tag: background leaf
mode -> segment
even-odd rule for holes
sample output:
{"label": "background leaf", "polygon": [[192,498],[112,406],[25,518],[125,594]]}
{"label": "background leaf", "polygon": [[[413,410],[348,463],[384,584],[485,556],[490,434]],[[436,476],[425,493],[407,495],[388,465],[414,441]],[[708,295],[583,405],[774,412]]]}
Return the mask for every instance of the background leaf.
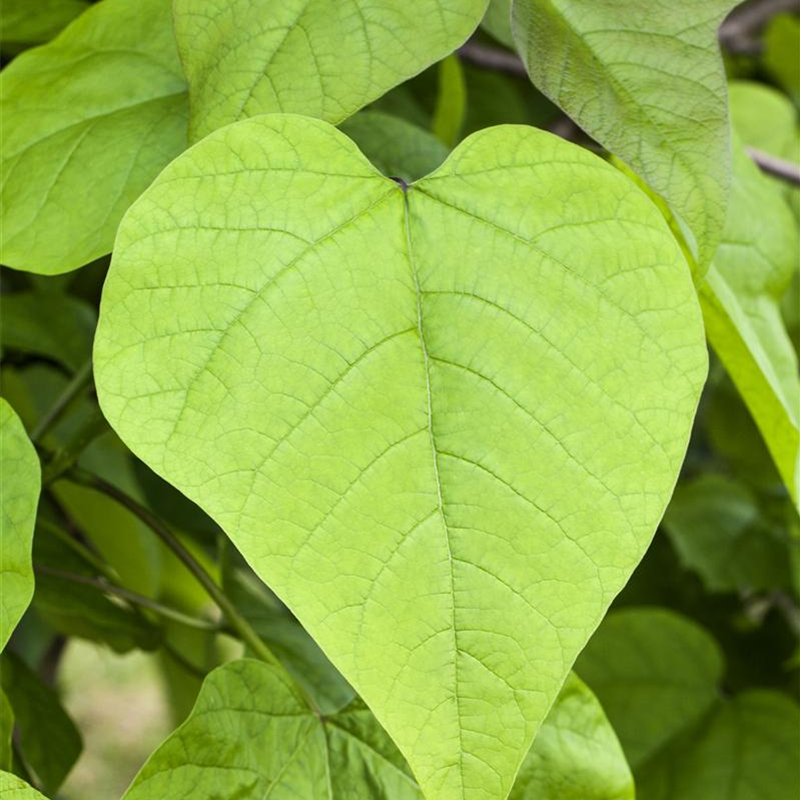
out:
{"label": "background leaf", "polygon": [[88,0],[3,0],[3,23],[0,32],[0,47],[4,55],[13,55],[28,47],[49,41],[76,17],[89,7]]}
{"label": "background leaf", "polygon": [[34,589],[34,578],[31,563],[31,549],[41,482],[39,459],[19,418],[6,400],[0,397],[0,471],[2,475],[2,492],[0,496],[0,521],[3,525],[0,540],[0,574],[2,578],[2,590],[0,594],[0,651],[5,647],[12,632],[30,602]]}
{"label": "background leaf", "polygon": [[47,800],[42,795],[16,776],[9,773],[0,771],[0,796],[5,800]]}
{"label": "background leaf", "polygon": [[174,162],[125,218],[107,285],[95,352],[97,385],[104,412],[139,457],[207,510],[370,706],[404,753],[426,791],[442,798],[488,798],[506,791],[573,660],[646,547],[674,484],[707,362],[693,287],[681,255],[658,212],[630,182],[590,153],[530,128],[500,128],[470,137],[437,172],[407,190],[381,176],[344,136],[323,122],[273,114],[227,127]]}
{"label": "background leaf", "polygon": [[702,273],[713,256],[725,222],[730,169],[725,78],[716,38],[719,23],[734,4],[731,0],[675,0],[669,3],[648,3],[644,11],[641,0],[514,0],[512,7],[514,37],[534,84],[590,135],[627,164],[665,198],[690,229]]}
{"label": "background leaf", "polygon": [[3,264],[18,269],[49,274],[66,272],[110,252],[118,223],[127,208],[164,166],[186,146],[187,101],[183,76],[174,43],[170,0],[104,0],[79,17],[49,44],[18,56],[0,75],[0,110],[3,116],[0,196],[2,203],[0,246]]}
{"label": "background leaf", "polygon": [[327,0],[287,0],[279,4],[268,0],[234,0],[221,6],[213,0],[175,0],[176,36],[190,87],[192,112],[191,137],[194,142],[221,126],[247,117],[270,112],[295,112],[339,123],[395,86],[451,53],[469,36],[479,23],[488,0],[417,0],[412,5],[404,0],[383,0],[379,5],[361,0],[341,0],[333,4]]}

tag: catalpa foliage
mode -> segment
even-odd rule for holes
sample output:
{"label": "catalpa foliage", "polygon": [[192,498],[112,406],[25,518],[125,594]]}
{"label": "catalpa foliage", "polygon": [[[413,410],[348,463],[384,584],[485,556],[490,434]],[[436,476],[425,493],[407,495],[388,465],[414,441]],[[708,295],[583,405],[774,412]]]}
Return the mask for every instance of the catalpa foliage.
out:
{"label": "catalpa foliage", "polygon": [[[4,7],[0,72],[1,468],[0,798],[90,797],[95,770],[109,770],[102,793],[129,800],[792,800],[800,790],[800,711],[794,678],[800,641],[800,436],[796,86],[786,43],[797,23],[757,0],[727,19],[732,3],[562,0],[145,0],[34,0]],[[81,732],[87,703],[115,708],[126,682],[92,699],[107,679],[96,655],[70,667],[89,648],[139,656],[134,686],[149,687],[156,671],[167,689],[161,734],[138,737],[123,765]]]}

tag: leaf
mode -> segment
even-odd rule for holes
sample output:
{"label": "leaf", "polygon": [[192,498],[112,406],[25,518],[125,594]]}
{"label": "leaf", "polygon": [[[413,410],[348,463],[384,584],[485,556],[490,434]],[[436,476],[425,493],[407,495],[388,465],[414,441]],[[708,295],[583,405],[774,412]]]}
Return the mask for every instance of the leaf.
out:
{"label": "leaf", "polygon": [[0,33],[0,42],[4,55],[9,52],[14,54],[27,47],[49,41],[76,17],[85,11],[89,6],[88,0],[3,0],[3,24]]}
{"label": "leaf", "polygon": [[70,271],[110,251],[118,223],[128,206],[147,186],[161,169],[186,146],[187,103],[185,85],[173,38],[169,0],[105,0],[86,11],[49,44],[22,54],[3,70],[0,80],[0,111],[3,117],[0,198],[2,202],[2,263],[13,268],[48,274]]}
{"label": "leaf", "polygon": [[6,651],[0,661],[0,682],[13,710],[24,765],[37,778],[43,789],[49,794],[55,793],[75,763],[82,750],[81,736],[74,724],[63,708],[55,691],[44,684],[30,668],[14,654]]}
{"label": "leaf", "polygon": [[480,21],[488,0],[416,0],[412,5],[405,0],[382,0],[378,5],[361,0],[289,0],[279,3],[268,0],[234,0],[221,5],[211,0],[175,0],[174,7],[177,39],[190,88],[192,117],[189,131],[194,142],[223,125],[248,117],[275,111],[302,113],[337,124],[397,85],[448,55],[468,38]]}
{"label": "leaf", "polygon": [[752,690],[741,694],[729,703],[719,703],[712,714],[697,728],[677,742],[664,757],[647,766],[637,781],[639,800],[794,800],[800,791],[800,761],[795,757],[800,748],[800,707],[787,697],[774,691]]}
{"label": "leaf", "polygon": [[636,770],[678,733],[700,719],[713,705],[723,668],[722,655],[714,640],[701,628],[684,617],[666,609],[641,607],[616,611],[608,615],[578,659],[575,669],[597,696],[618,736],[630,764]]}
{"label": "leaf", "polygon": [[635,796],[632,776],[626,760],[615,734],[596,698],[581,680],[571,673],[537,735],[532,748],[525,760],[512,790],[509,800],[633,800]]}
{"label": "leaf", "polygon": [[376,111],[365,111],[352,116],[338,127],[353,140],[372,163],[388,177],[399,177],[409,184],[435,170],[447,157],[449,149],[439,138],[422,128],[399,117]]}
{"label": "leaf", "polygon": [[14,718],[13,710],[4,691],[0,687],[0,770],[8,770],[12,769],[13,761],[13,740]]}
{"label": "leaf", "polygon": [[787,589],[792,586],[788,565],[790,542],[785,530],[772,524],[763,515],[756,498],[745,485],[714,474],[705,474],[693,481],[679,484],[670,503],[663,524],[684,565],[700,574],[709,592],[721,592],[743,590]]}
{"label": "leaf", "polygon": [[50,358],[72,371],[77,370],[90,356],[96,318],[95,310],[85,301],[66,295],[54,295],[30,292],[0,295],[0,337],[3,347]]}
{"label": "leaf", "polygon": [[19,418],[6,400],[0,397],[0,472],[2,476],[2,490],[0,504],[2,535],[0,539],[0,573],[2,584],[0,595],[0,651],[5,647],[12,632],[30,603],[34,589],[34,579],[31,562],[32,540],[41,484],[41,474],[38,456]]}
{"label": "leaf", "polygon": [[439,63],[439,84],[436,105],[432,122],[432,128],[435,135],[451,148],[458,142],[464,123],[467,105],[467,91],[463,69],[457,56],[451,55]]}
{"label": "leaf", "polygon": [[736,385],[762,434],[780,474],[796,505],[800,502],[800,431],[800,383],[797,358],[781,317],[780,300],[798,263],[798,234],[794,219],[777,186],[759,173],[741,147],[737,147],[729,217],[722,242],[700,293],[700,297],[709,341]]}
{"label": "leaf", "polygon": [[95,351],[97,389],[104,413],[136,454],[210,514],[368,704],[408,759],[425,792],[439,800],[503,797],[578,652],[646,549],[675,482],[706,367],[705,346],[693,288],[683,258],[658,211],[629,181],[595,156],[550,134],[523,127],[492,128],[463,142],[440,169],[407,190],[380,175],[342,134],[321,121],[272,114],[227,127],[174,162],[125,218],[105,288]]}
{"label": "leaf", "polygon": [[763,63],[765,68],[775,79],[778,83],[792,98],[796,104],[800,104],[800,66],[797,62],[797,49],[800,38],[800,21],[793,14],[778,14],[771,18],[764,34],[764,54]]}
{"label": "leaf", "polygon": [[367,709],[357,704],[331,717],[319,717],[310,711],[291,684],[270,665],[243,658],[220,667],[207,676],[191,716],[151,756],[125,794],[123,800],[186,800],[213,800],[220,797],[259,797],[281,800],[422,800],[417,787],[404,765],[401,756]]}
{"label": "leaf", "polygon": [[735,4],[734,0],[675,0],[669,3],[649,4],[645,13],[639,0],[514,0],[512,7],[514,38],[534,84],[602,145],[622,159],[666,200],[691,231],[701,274],[711,261],[725,222],[730,173],[729,136],[724,72],[716,37],[720,22]]}
{"label": "leaf", "polygon": [[511,12],[512,0],[490,0],[489,6],[482,22],[482,27],[490,33],[496,40],[510,49],[514,49],[514,41],[511,23]]}
{"label": "leaf", "polygon": [[16,776],[7,772],[0,771],[0,797],[4,800],[47,800],[42,795]]}
{"label": "leaf", "polygon": [[638,800],[792,800],[800,790],[800,763],[795,756],[800,747],[800,707],[786,695],[760,690],[743,692],[730,699],[720,695],[718,684],[722,670],[721,652],[712,638],[688,619],[662,609],[633,608],[610,613],[578,660],[577,668],[600,700],[622,743],[635,774]]}
{"label": "leaf", "polygon": [[37,531],[34,546],[34,562],[38,572],[34,606],[44,620],[56,631],[69,636],[79,637],[102,643],[121,653],[137,648],[152,650],[160,644],[161,631],[138,612],[125,605],[112,601],[96,588],[75,583],[58,574],[63,572],[89,577],[96,576],[96,570],[66,545],[63,540],[52,533],[51,525],[42,523]]}
{"label": "leaf", "polygon": [[751,81],[738,80],[729,82],[730,109],[733,126],[740,138],[745,144],[765,151],[778,157],[800,162],[800,139],[798,139],[798,125],[796,112],[791,102],[782,94],[769,86]]}

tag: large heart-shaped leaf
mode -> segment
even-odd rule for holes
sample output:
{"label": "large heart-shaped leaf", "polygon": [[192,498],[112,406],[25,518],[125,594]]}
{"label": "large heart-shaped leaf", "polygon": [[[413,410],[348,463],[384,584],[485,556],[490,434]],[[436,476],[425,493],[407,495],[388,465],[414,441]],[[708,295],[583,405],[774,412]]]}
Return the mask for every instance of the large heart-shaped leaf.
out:
{"label": "large heart-shaped leaf", "polygon": [[29,604],[34,591],[34,578],[31,560],[32,540],[40,491],[41,475],[38,457],[19,418],[7,402],[0,397],[0,472],[2,476],[2,487],[0,497],[0,519],[2,523],[2,535],[0,539],[0,572],[2,587],[0,594],[0,651],[4,648],[10,636]]}
{"label": "large heart-shaped leaf", "polygon": [[338,123],[398,84],[451,53],[469,37],[479,23],[489,0],[383,0],[377,3],[360,0],[227,0],[174,0],[176,34],[190,89],[192,114],[189,135],[194,141],[223,125],[258,114],[281,111],[301,113]]}
{"label": "large heart-shaped leaf", "polygon": [[709,340],[731,376],[762,434],[781,476],[796,506],[800,509],[800,382],[797,357],[782,318],[780,303],[798,263],[800,248],[796,224],[778,186],[761,174],[737,142],[730,211],[723,239],[700,293],[701,302]]}
{"label": "large heart-shaped leaf", "polygon": [[701,268],[707,266],[719,240],[726,217],[730,167],[725,75],[717,41],[717,30],[723,17],[736,3],[732,0],[676,0],[666,3],[637,0],[514,0],[512,7],[514,37],[534,84],[593,137],[627,163],[667,200],[693,233]]}
{"label": "large heart-shaped leaf", "polygon": [[187,94],[173,35],[170,0],[104,0],[81,15],[49,44],[22,54],[3,70],[0,80],[0,110],[3,118],[0,169],[2,263],[15,268],[50,274],[72,270],[110,251],[119,221],[130,204],[164,166],[186,146]]}
{"label": "large heart-shaped leaf", "polygon": [[644,552],[674,485],[707,366],[698,304],[683,257],[657,209],[631,182],[595,156],[540,130],[508,126],[482,131],[463,142],[439,170],[406,189],[379,174],[345,136],[322,121],[275,114],[232,125],[209,137],[171,164],[125,217],[106,284],[95,351],[97,388],[105,414],[134,452],[217,519],[262,579],[281,597],[370,706],[404,753],[430,800],[503,798],[571,663]]}

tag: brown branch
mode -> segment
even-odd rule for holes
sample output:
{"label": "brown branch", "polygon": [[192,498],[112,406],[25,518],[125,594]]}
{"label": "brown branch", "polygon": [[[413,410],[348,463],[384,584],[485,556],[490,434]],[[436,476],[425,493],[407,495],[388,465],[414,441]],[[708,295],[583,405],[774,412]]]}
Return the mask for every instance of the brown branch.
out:
{"label": "brown branch", "polygon": [[494,47],[484,45],[474,41],[469,41],[457,51],[460,58],[467,63],[486,69],[501,72],[515,76],[527,78],[527,71],[521,59],[514,53]]}
{"label": "brown branch", "polygon": [[800,186],[800,165],[776,157],[755,148],[747,147],[746,149],[750,157],[763,172],[773,177],[778,178],[786,182],[796,186]]}
{"label": "brown branch", "polygon": [[781,13],[791,13],[800,14],[800,0],[751,0],[735,8],[722,24],[719,31],[719,41],[724,48],[733,54],[752,55],[758,54],[761,50],[760,34],[772,17]]}

